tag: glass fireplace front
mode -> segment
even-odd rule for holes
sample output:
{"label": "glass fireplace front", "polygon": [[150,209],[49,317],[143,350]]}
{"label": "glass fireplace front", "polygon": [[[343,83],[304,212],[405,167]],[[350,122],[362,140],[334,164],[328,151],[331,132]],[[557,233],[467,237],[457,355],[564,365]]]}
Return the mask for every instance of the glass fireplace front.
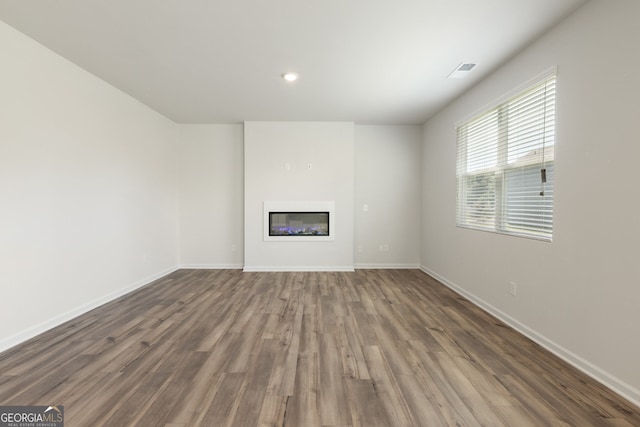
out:
{"label": "glass fireplace front", "polygon": [[329,211],[323,212],[269,212],[269,236],[329,236]]}

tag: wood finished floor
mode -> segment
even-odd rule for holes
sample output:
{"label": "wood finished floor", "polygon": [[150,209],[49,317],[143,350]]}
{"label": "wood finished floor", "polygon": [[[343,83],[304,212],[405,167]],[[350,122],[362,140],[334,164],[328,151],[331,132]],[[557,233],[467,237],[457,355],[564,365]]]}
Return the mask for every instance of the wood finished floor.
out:
{"label": "wood finished floor", "polygon": [[582,374],[418,270],[360,270],[354,273],[245,273],[235,270],[182,270],[0,354],[0,405],[63,404],[67,426],[435,426],[640,426],[640,410]]}

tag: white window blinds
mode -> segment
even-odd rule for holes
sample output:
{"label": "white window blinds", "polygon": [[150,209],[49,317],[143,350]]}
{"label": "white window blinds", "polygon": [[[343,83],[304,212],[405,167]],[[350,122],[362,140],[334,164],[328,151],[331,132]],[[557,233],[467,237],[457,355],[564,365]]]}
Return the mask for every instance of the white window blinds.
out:
{"label": "white window blinds", "polygon": [[551,241],[553,232],[553,204],[556,77],[552,74],[508,100],[457,127],[457,226],[536,238]]}

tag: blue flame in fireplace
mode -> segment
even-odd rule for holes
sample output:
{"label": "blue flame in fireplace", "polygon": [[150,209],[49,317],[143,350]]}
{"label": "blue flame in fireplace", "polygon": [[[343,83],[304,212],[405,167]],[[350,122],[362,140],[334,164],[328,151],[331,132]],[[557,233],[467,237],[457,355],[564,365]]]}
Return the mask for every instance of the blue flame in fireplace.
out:
{"label": "blue flame in fireplace", "polygon": [[271,226],[271,235],[284,236],[311,236],[315,235],[320,236],[328,236],[328,231],[319,227],[302,227],[280,226]]}

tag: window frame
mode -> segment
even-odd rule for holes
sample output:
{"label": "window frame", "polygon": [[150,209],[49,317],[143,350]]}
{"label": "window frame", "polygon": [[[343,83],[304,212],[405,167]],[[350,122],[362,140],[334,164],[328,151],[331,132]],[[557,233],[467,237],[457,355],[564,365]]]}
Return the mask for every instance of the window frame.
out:
{"label": "window frame", "polygon": [[[555,176],[556,115],[557,95],[557,71],[554,67],[523,84],[468,118],[455,124],[456,140],[456,227],[469,229],[551,242],[553,238],[553,210],[554,204],[553,191]],[[509,106],[517,100],[521,99],[542,85],[545,85],[553,79],[553,93],[548,97],[544,92],[544,106],[552,97],[553,113],[549,115],[550,121],[548,126],[546,109],[542,126],[544,137],[551,128],[551,141],[545,143],[543,138],[540,160],[524,165],[515,166],[509,163],[510,151],[519,145],[511,146],[509,136]],[[541,200],[539,208],[525,208],[523,212],[537,210],[541,218],[539,230],[533,226],[527,227],[525,220],[520,228],[509,223],[510,214],[508,209],[509,193],[507,186],[507,176],[511,171],[522,170],[524,182],[527,167],[551,168],[553,178],[551,183],[541,183],[542,193],[547,199]],[[469,181],[484,176],[490,176],[493,182],[493,204],[486,217],[494,219],[484,225],[480,222],[474,223],[469,219],[475,211],[469,209],[469,201],[475,198],[469,196],[470,189]],[[478,125],[482,131],[495,132],[495,137],[489,139],[489,143],[481,139],[481,145],[472,149],[481,150],[493,161],[491,156],[495,150],[495,164],[469,171],[469,131],[474,129],[471,125]],[[544,158],[547,150],[554,155],[550,160]],[[473,159],[477,163],[484,158],[481,154]],[[551,202],[550,214],[546,213],[545,207]],[[491,191],[487,190],[481,196],[491,195]],[[495,130],[492,126],[491,120],[495,120]],[[483,120],[487,121],[488,125],[482,125]],[[545,221],[545,214],[551,219]],[[526,201],[535,200],[522,198]]]}

